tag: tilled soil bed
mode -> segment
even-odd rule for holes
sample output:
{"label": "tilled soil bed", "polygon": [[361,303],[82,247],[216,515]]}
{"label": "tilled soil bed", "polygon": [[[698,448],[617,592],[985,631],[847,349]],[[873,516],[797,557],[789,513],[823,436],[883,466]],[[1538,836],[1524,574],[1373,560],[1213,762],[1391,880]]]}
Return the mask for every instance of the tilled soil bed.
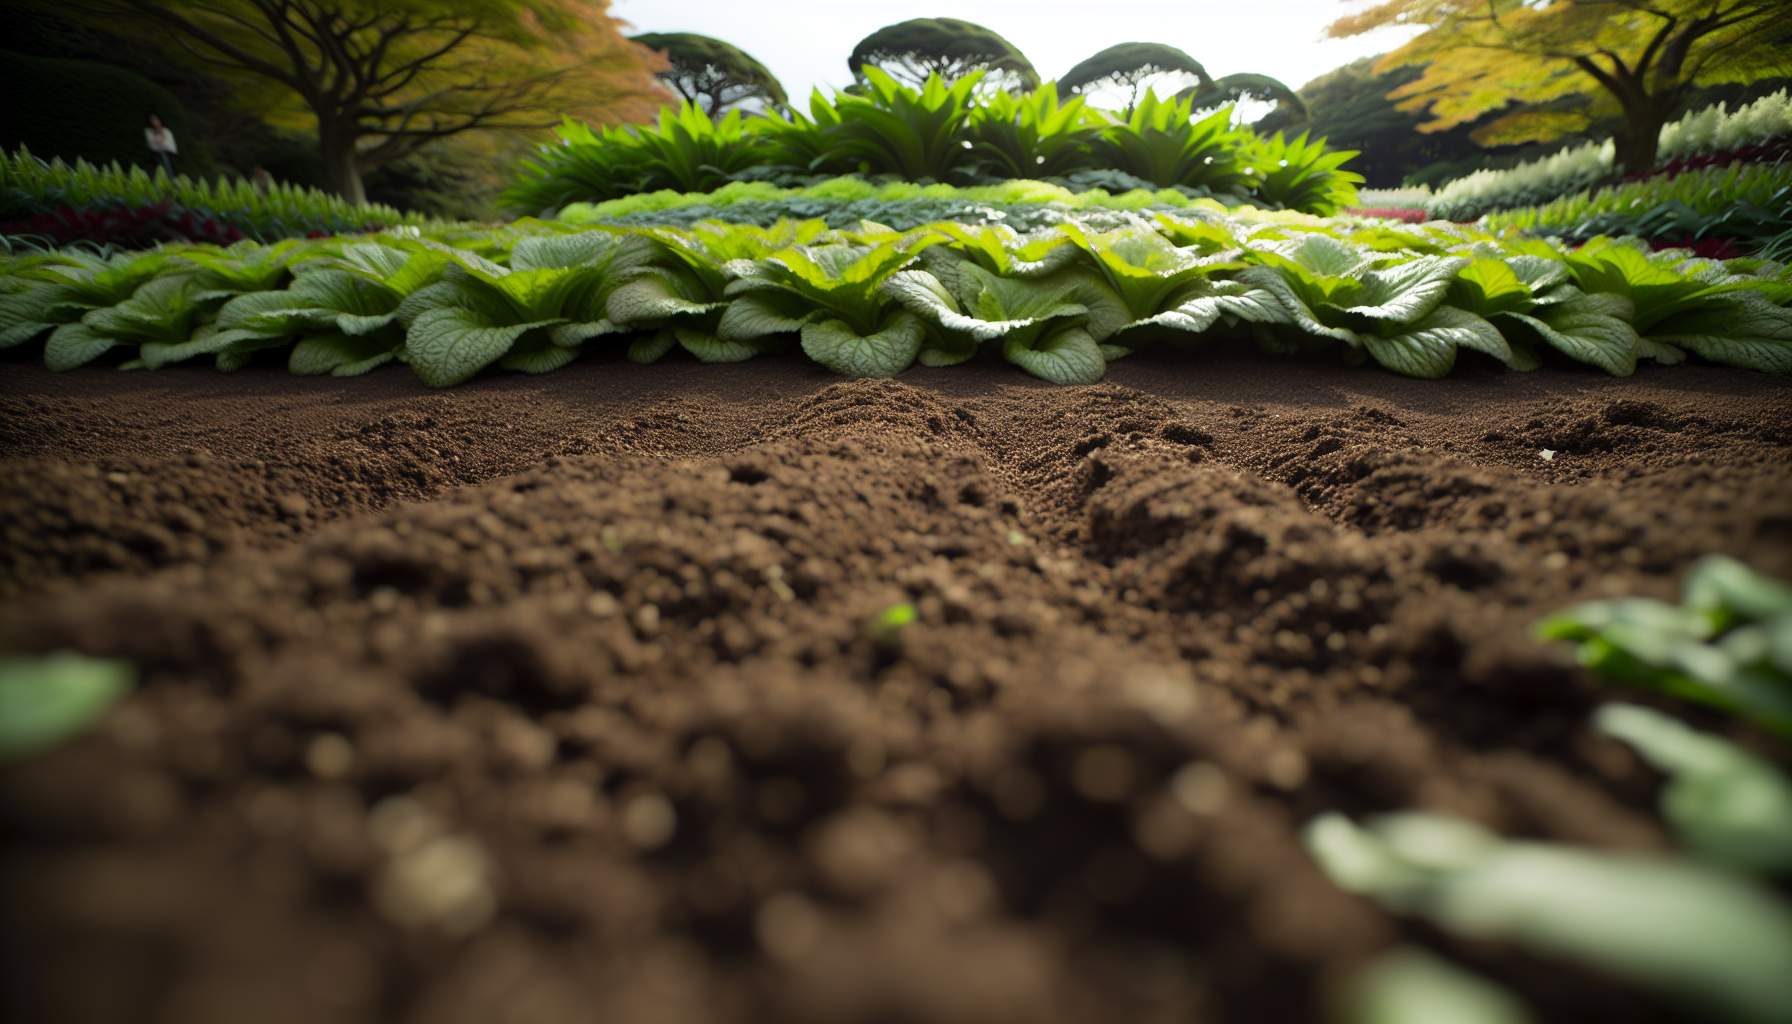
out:
{"label": "tilled soil bed", "polygon": [[[1661,1020],[1666,1008],[1599,977],[1402,921],[1331,887],[1302,850],[1298,830],[1316,813],[1431,808],[1519,834],[1618,848],[1664,848],[1654,774],[1587,725],[1605,690],[1528,632],[1543,613],[1615,593],[1668,597],[1697,557],[1716,551],[1792,576],[1792,391],[1783,380],[1704,366],[1645,371],[1626,381],[1564,368],[1427,381],[1243,356],[1123,361],[1100,386],[1055,388],[991,366],[846,382],[790,360],[729,366],[592,364],[428,394],[401,370],[347,381],[294,379],[275,371],[48,374],[18,363],[0,367],[0,646],[15,653],[71,649],[134,661],[140,684],[86,736],[3,772],[5,1019],[38,1022],[808,1022],[1303,1021],[1318,1018],[1339,979],[1394,943],[1423,942],[1516,988],[1554,1020]],[[913,623],[879,627],[882,612],[906,601]]]}

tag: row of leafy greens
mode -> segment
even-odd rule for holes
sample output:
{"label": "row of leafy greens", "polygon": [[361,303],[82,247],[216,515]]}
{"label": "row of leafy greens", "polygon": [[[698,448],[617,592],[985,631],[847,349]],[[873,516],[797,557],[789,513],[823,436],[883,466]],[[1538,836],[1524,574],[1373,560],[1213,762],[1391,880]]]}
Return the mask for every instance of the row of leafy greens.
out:
{"label": "row of leafy greens", "polygon": [[978,89],[980,73],[947,82],[936,75],[918,88],[900,83],[876,67],[867,67],[861,89],[828,97],[816,89],[805,113],[795,109],[745,116],[734,110],[716,121],[692,103],[663,110],[657,125],[599,128],[569,121],[560,128],[558,143],[545,145],[523,163],[504,200],[515,210],[539,213],[577,202],[595,202],[658,190],[709,191],[733,182],[771,179],[788,184],[846,174],[890,175],[907,182],[976,183],[1073,175],[1079,172],[1119,172],[1161,188],[1180,188],[1196,195],[1323,214],[1353,203],[1361,177],[1344,166],[1356,152],[1332,149],[1306,136],[1262,135],[1232,123],[1231,107],[1201,112],[1192,97],[1162,99],[1149,92],[1124,115],[1096,111],[1079,96],[1061,97],[1052,83],[1023,94]]}
{"label": "row of leafy greens", "polygon": [[1609,233],[1678,240],[1731,239],[1746,243],[1772,238],[1792,227],[1792,161],[1770,163],[1736,163],[1572,193],[1538,206],[1516,208],[1487,214],[1484,224],[1496,230],[1514,228],[1538,235],[1557,235],[1575,240]]}
{"label": "row of leafy greens", "polygon": [[43,342],[46,364],[64,370],[105,358],[148,369],[206,356],[227,371],[274,351],[297,373],[346,375],[401,361],[432,387],[462,383],[487,367],[539,373],[564,366],[586,348],[612,348],[644,363],[679,349],[706,362],[736,361],[793,347],[832,370],[854,376],[891,376],[914,364],[948,366],[990,351],[1050,382],[1099,380],[1109,362],[1142,347],[1235,338],[1277,353],[1328,349],[1414,377],[1442,377],[1465,350],[1524,371],[1552,354],[1625,376],[1643,359],[1673,364],[1692,353],[1706,360],[1777,373],[1792,372],[1792,276],[1780,265],[1757,260],[1712,261],[1601,239],[1572,251],[1447,224],[1396,226],[1323,220],[1296,214],[1232,214],[1213,204],[1103,230],[1070,222],[1037,232],[945,222],[903,232],[872,223],[834,230],[819,221],[785,221],[769,227],[711,222],[684,228],[590,228],[529,220],[496,230],[461,227],[259,245],[169,247],[108,257],[65,251],[0,260],[0,348]]}
{"label": "row of leafy greens", "polygon": [[314,189],[276,182],[258,185],[246,179],[205,180],[111,164],[96,166],[85,161],[41,160],[22,147],[14,152],[0,151],[0,234],[45,238],[61,244],[82,241],[136,246],[176,240],[233,242],[244,238],[267,242],[288,238],[423,224],[423,219],[379,204],[356,204]]}

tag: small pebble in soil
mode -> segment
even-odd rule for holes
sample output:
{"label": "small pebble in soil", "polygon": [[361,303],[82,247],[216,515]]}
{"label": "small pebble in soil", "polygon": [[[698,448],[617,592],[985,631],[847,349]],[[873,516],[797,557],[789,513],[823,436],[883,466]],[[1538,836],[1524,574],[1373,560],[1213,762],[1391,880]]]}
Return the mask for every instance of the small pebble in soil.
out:
{"label": "small pebble in soil", "polygon": [[323,733],[314,738],[309,744],[306,751],[306,765],[314,776],[323,780],[334,780],[344,778],[353,767],[354,757],[353,747],[347,739],[337,733]]}
{"label": "small pebble in soil", "polygon": [[1079,793],[1091,801],[1111,802],[1123,799],[1132,788],[1135,772],[1132,755],[1122,748],[1112,745],[1099,745],[1087,749],[1078,755],[1073,768],[1073,782]]}
{"label": "small pebble in soil", "polygon": [[413,850],[394,858],[375,883],[374,902],[381,912],[398,924],[412,926],[433,926],[451,935],[462,936],[478,931],[491,919],[496,909],[496,899],[490,883],[490,865],[480,844],[466,836],[445,835],[429,839]]}
{"label": "small pebble in soil", "polygon": [[670,840],[676,830],[676,814],[671,804],[664,796],[657,793],[646,793],[636,796],[628,802],[624,810],[621,822],[624,835],[630,843],[643,850],[657,849]]}
{"label": "small pebble in soil", "polygon": [[762,904],[755,917],[755,932],[760,944],[771,957],[786,961],[799,959],[812,949],[821,932],[821,916],[809,900],[796,893],[784,893],[773,897]]}
{"label": "small pebble in soil", "polygon": [[1193,762],[1179,769],[1171,780],[1171,790],[1176,800],[1192,813],[1199,815],[1213,815],[1223,807],[1227,797],[1228,784],[1224,772],[1214,764],[1203,762]]}
{"label": "small pebble in soil", "polygon": [[1293,790],[1299,788],[1306,780],[1308,771],[1305,757],[1298,750],[1284,749],[1271,756],[1267,766],[1267,776],[1271,783],[1285,790]]}

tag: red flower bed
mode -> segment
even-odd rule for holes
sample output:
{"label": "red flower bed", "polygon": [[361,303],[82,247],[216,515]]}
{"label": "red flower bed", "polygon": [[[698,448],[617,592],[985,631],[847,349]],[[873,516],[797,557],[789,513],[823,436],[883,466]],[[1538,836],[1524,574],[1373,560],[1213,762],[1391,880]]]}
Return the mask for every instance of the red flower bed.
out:
{"label": "red flower bed", "polygon": [[1792,138],[1783,138],[1719,153],[1702,154],[1683,158],[1659,165],[1647,171],[1624,175],[1620,180],[1626,182],[1640,181],[1656,177],[1677,175],[1688,171],[1727,166],[1733,163],[1771,162],[1792,156]]}
{"label": "red flower bed", "polygon": [[1397,220],[1409,223],[1420,223],[1430,219],[1426,211],[1421,208],[1401,208],[1351,207],[1344,210],[1348,215]]}
{"label": "red flower bed", "polygon": [[1724,238],[1709,238],[1696,240],[1684,239],[1656,238],[1648,240],[1651,248],[1658,251],[1665,249],[1688,249],[1698,256],[1711,259],[1724,260],[1739,258],[1749,254],[1736,245],[1733,240]]}
{"label": "red flower bed", "polygon": [[82,241],[136,248],[149,247],[163,242],[188,241],[227,245],[247,237],[239,227],[189,209],[165,202],[146,206],[105,206],[80,209],[65,207],[19,220],[0,223],[0,234],[44,237],[59,245]]}

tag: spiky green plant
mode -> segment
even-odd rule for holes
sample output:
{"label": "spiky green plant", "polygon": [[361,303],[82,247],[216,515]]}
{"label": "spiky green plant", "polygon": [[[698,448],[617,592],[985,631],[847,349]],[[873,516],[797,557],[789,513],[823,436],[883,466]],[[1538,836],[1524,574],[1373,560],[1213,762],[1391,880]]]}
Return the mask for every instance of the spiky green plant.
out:
{"label": "spiky green plant", "polygon": [[896,173],[907,179],[945,181],[954,177],[964,161],[969,140],[966,129],[974,107],[975,90],[982,73],[972,73],[949,83],[933,74],[919,90],[901,84],[878,67],[865,67],[861,92],[840,94],[834,101],[839,123],[828,129],[832,149],[847,161],[860,161],[876,169]]}
{"label": "spiky green plant", "polygon": [[1060,102],[1055,84],[1049,83],[1028,94],[996,93],[972,113],[968,128],[972,159],[981,173],[1014,179],[1040,178],[1066,174],[1088,165],[1091,146],[1106,118],[1086,106],[1085,98],[1077,95]]}
{"label": "spiky green plant", "polygon": [[1326,149],[1323,140],[1310,140],[1305,132],[1290,141],[1279,132],[1270,137],[1255,139],[1247,148],[1253,200],[1259,204],[1329,216],[1357,201],[1357,186],[1365,179],[1343,167],[1358,151]]}
{"label": "spiky green plant", "polygon": [[1196,121],[1193,117],[1192,99],[1161,99],[1149,90],[1124,120],[1102,128],[1093,149],[1098,162],[1163,187],[1176,186],[1202,190],[1212,195],[1248,196],[1253,176],[1247,172],[1243,148],[1252,135],[1231,125],[1231,107],[1224,107]]}

